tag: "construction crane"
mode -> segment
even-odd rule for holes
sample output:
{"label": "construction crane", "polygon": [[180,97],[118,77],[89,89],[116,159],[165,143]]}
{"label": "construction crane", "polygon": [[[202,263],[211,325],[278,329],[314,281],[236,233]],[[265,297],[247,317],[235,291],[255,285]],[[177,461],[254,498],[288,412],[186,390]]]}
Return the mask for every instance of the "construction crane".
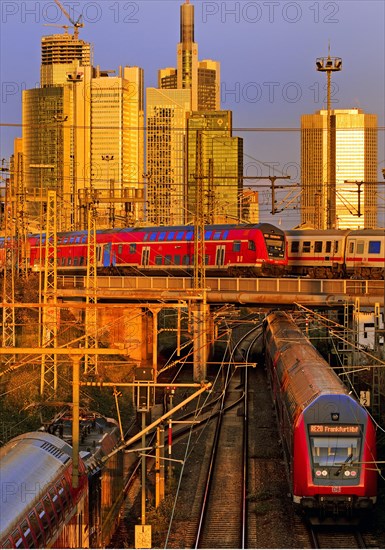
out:
{"label": "construction crane", "polygon": [[54,27],[61,28],[65,29],[65,34],[68,34],[68,29],[71,28],[67,25],[50,24],[44,24],[44,26],[50,26]]}
{"label": "construction crane", "polygon": [[74,21],[69,14],[65,9],[60,3],[59,0],[55,0],[56,5],[58,6],[63,13],[73,26],[74,30],[73,38],[78,40],[79,34],[79,28],[83,28],[85,24],[80,22],[82,15],[81,13],[77,20],[78,21]]}

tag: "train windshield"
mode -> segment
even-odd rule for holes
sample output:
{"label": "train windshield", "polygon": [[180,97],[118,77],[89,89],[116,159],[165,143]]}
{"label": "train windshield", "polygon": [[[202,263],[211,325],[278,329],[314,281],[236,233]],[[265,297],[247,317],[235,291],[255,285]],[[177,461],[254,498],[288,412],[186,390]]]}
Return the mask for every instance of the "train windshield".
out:
{"label": "train windshield", "polygon": [[310,439],[313,462],[315,467],[329,466],[345,464],[357,461],[359,460],[360,450],[360,443],[361,439],[358,437],[311,437]]}
{"label": "train windshield", "polygon": [[285,252],[285,243],[284,236],[275,234],[271,234],[265,233],[264,235],[268,256],[274,258],[284,258]]}

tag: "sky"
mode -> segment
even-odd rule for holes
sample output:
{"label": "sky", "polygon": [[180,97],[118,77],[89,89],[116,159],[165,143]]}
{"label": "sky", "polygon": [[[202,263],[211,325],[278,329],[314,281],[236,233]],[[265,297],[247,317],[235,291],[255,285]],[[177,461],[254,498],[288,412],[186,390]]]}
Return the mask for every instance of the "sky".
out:
{"label": "sky", "polygon": [[[383,0],[297,1],[208,1],[191,0],[195,7],[195,40],[198,44],[199,60],[212,59],[221,62],[221,107],[233,111],[234,134],[244,138],[244,175],[261,176],[290,174],[292,183],[300,181],[300,116],[326,107],[326,75],[315,70],[316,57],[328,56],[329,43],[331,56],[342,57],[342,71],[332,75],[332,108],[359,108],[378,115],[379,134],[378,175],[382,179],[381,168],[385,167],[384,121],[385,101],[385,4]],[[117,70],[120,65],[141,66],[144,70],[146,87],[157,87],[157,69],[176,66],[176,50],[179,39],[180,0],[62,0],[62,4],[74,20],[83,15],[84,27],[78,32],[81,38],[93,44],[94,64],[105,70]],[[41,36],[65,31],[45,24],[67,25],[68,21],[53,0],[1,0],[1,22],[0,80],[1,84],[0,122],[0,156],[8,159],[13,149],[13,139],[21,134],[21,91],[39,85]],[[282,211],[270,217],[270,194],[267,187],[260,187],[261,220],[291,226],[298,220],[294,188],[280,193],[277,209]]]}

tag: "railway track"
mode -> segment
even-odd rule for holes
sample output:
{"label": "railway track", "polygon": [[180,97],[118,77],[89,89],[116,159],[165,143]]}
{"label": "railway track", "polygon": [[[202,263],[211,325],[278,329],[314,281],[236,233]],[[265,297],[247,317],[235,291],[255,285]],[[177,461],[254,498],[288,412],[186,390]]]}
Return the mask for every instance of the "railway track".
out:
{"label": "railway track", "polygon": [[243,393],[243,403],[236,407],[231,408],[225,413],[219,414],[207,477],[204,481],[205,487],[195,542],[195,548],[243,548],[246,526],[245,514],[246,504],[247,456],[247,438],[245,434],[245,425],[247,428],[247,391],[240,382],[240,374],[237,370],[228,382],[222,410],[226,401],[234,401]]}
{"label": "railway track", "polygon": [[312,547],[317,549],[328,548],[347,548],[352,549],[367,548],[362,535],[360,531],[356,529],[335,529],[329,528],[319,529],[311,527],[310,529],[310,533],[312,541]]}

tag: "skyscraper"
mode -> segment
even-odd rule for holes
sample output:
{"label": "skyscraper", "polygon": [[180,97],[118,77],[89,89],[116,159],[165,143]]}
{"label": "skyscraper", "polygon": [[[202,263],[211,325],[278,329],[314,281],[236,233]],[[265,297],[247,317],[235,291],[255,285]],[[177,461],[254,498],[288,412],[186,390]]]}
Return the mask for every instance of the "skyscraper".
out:
{"label": "skyscraper", "polygon": [[[205,199],[202,213],[207,223],[233,223],[241,220],[241,199],[243,167],[243,138],[232,137],[232,111],[209,111],[207,112],[194,112],[188,115],[187,126],[187,201],[185,222],[189,223],[193,222],[197,202],[198,178],[202,178],[200,188]],[[200,146],[200,151],[196,150]]]}
{"label": "skyscraper", "polygon": [[185,161],[186,117],[191,108],[191,95],[189,89],[180,89],[172,90],[147,88],[147,192],[148,208],[147,219],[149,223],[159,225],[180,224],[184,223]]}
{"label": "skyscraper", "polygon": [[180,7],[180,41],[177,46],[177,68],[170,68],[160,69],[158,73],[158,84],[159,88],[168,89],[187,89],[191,90],[191,111],[197,111],[220,110],[220,62],[209,60],[198,61],[198,45],[195,41],[194,20],[194,6],[187,0]]}
{"label": "skyscraper", "polygon": [[[90,179],[92,187],[98,194],[98,199],[104,203],[99,205],[101,217],[105,217],[103,225],[111,227],[126,225],[142,219],[143,203],[137,201],[143,193],[142,183],[144,168],[144,133],[143,88],[143,70],[138,67],[119,67],[119,76],[111,76],[98,70],[90,83],[91,146],[90,147]],[[128,198],[126,202],[118,199]],[[108,203],[109,197],[114,200]]]}
{"label": "skyscraper", "polygon": [[42,37],[41,42],[41,59],[40,82],[41,87],[56,85],[64,85],[67,81],[67,74],[73,70],[75,60],[77,65],[83,67],[92,65],[92,53],[91,44],[66,33],[67,34],[56,34]]}
{"label": "skyscraper", "polygon": [[[330,168],[330,176],[336,184],[336,200],[337,228],[352,228],[377,227],[376,183],[377,179],[377,116],[373,114],[366,114],[360,109],[337,109],[331,111],[330,130],[331,141]],[[302,183],[301,222],[324,230],[327,226],[327,196],[326,192],[328,147],[327,110],[322,110],[310,115],[303,115],[301,119],[301,161]]]}
{"label": "skyscraper", "polygon": [[86,227],[85,208],[91,188],[98,192],[99,208],[97,223],[99,227],[127,225],[143,218],[144,190],[140,188],[144,169],[144,110],[143,70],[137,67],[119,68],[118,76],[110,76],[111,71],[102,71],[91,66],[91,45],[68,34],[42,37],[41,87],[23,92],[23,110],[24,186],[30,197],[36,195],[36,201],[29,201],[28,208],[29,214],[37,220],[40,215],[41,196],[49,189],[57,190],[60,207],[59,229],[77,229]]}
{"label": "skyscraper", "polygon": [[[194,209],[191,197],[195,192],[195,180],[188,177],[188,172],[195,169],[195,161],[187,158],[187,142],[190,143],[189,150],[192,155],[193,148],[187,135],[187,116],[194,112],[212,112],[220,109],[220,66],[218,62],[209,60],[198,62],[198,47],[194,35],[194,6],[187,0],[180,7],[180,41],[177,46],[177,68],[170,67],[158,70],[158,89],[148,89],[147,94],[147,147],[148,219],[149,223],[176,224],[191,221]],[[231,128],[227,127],[227,131],[223,131],[221,135],[225,141],[231,134]],[[211,149],[216,147],[214,141],[210,144]],[[229,140],[225,145],[229,147]]]}

